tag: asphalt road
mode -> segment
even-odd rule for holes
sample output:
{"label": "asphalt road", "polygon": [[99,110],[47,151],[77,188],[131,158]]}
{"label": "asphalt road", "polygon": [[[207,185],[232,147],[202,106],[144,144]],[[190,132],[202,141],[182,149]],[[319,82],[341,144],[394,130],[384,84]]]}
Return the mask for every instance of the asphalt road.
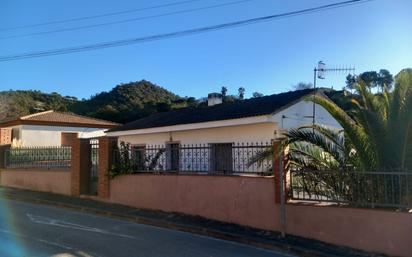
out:
{"label": "asphalt road", "polygon": [[150,257],[243,257],[249,256],[270,257],[285,257],[290,255],[253,247],[246,245],[187,233],[119,220],[64,209],[9,200],[0,200],[0,257],[10,257],[51,256],[60,257],[66,256],[121,257],[131,257],[135,256]]}

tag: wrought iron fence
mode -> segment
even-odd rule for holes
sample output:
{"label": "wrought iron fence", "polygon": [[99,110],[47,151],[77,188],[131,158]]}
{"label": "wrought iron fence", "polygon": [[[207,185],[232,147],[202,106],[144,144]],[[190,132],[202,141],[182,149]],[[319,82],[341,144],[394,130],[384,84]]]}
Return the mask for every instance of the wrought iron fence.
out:
{"label": "wrought iron fence", "polygon": [[5,167],[9,168],[69,168],[71,165],[71,147],[21,147],[17,148],[13,148],[5,150]]}
{"label": "wrought iron fence", "polygon": [[359,207],[405,208],[412,208],[412,171],[374,171],[370,172],[360,171],[326,171],[304,170],[292,170],[290,174],[290,184],[291,188],[290,192],[292,200],[297,200],[327,202],[331,202]]}
{"label": "wrought iron fence", "polygon": [[220,143],[216,144],[198,144],[188,145],[172,144],[148,146],[129,146],[124,149],[119,149],[115,151],[114,160],[114,164],[117,168],[117,173],[134,173],[143,172],[162,173],[166,172],[185,173],[211,174],[222,175],[235,175],[248,174],[269,175],[273,173],[273,162],[271,158],[255,161],[257,156],[271,149],[272,145],[269,143],[240,143],[236,144],[228,143]]}

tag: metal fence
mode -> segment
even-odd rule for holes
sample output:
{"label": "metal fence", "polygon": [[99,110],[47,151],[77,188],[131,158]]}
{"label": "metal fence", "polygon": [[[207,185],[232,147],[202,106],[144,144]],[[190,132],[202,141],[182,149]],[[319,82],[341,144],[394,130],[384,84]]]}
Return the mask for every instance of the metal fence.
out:
{"label": "metal fence", "polygon": [[271,143],[241,143],[237,144],[227,143],[221,143],[217,144],[198,144],[188,145],[172,144],[149,146],[130,146],[129,149],[120,149],[115,152],[114,163],[119,166],[120,173],[148,172],[157,173],[169,172],[182,173],[215,174],[218,175],[237,175],[246,174],[269,175],[273,173],[273,162],[271,158],[256,162],[252,161],[259,155],[271,149]]}
{"label": "metal fence", "polygon": [[13,148],[5,150],[5,167],[9,168],[69,168],[71,165],[71,147],[26,147],[22,148]]}
{"label": "metal fence", "polygon": [[404,208],[412,208],[412,171],[375,171],[371,172],[357,171],[326,171],[304,170],[292,170],[290,174],[290,193],[293,200],[315,201],[324,202],[330,202],[359,207],[363,207]]}

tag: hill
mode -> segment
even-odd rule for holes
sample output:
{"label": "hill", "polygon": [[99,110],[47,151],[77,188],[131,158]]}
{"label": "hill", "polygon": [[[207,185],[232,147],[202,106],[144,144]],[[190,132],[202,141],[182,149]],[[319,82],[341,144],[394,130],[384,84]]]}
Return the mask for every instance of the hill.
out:
{"label": "hill", "polygon": [[118,85],[110,91],[100,93],[86,100],[79,100],[74,97],[66,96],[62,96],[57,93],[53,93],[49,94],[38,91],[25,91],[21,90],[17,91],[8,91],[0,92],[0,121],[9,120],[21,116],[41,111],[52,109],[60,111],[66,111],[97,118],[123,123],[137,119],[151,114],[157,112],[170,111],[168,110],[190,106],[198,106],[198,101],[192,97],[181,97],[165,89],[145,80]]}
{"label": "hill", "polygon": [[24,90],[20,90],[14,91],[6,91],[0,92],[0,121],[3,121],[17,118],[18,117],[29,114],[52,109],[60,111],[68,111],[69,106],[77,102],[77,98],[66,96],[62,96],[57,93],[46,94],[39,91]]}

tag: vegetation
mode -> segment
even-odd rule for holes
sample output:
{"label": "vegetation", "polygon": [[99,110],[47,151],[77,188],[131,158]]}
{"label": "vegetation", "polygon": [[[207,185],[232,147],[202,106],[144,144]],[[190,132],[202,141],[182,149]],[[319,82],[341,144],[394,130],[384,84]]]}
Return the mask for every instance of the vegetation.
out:
{"label": "vegetation", "polygon": [[133,150],[130,144],[125,142],[121,141],[118,147],[116,145],[115,154],[115,160],[112,166],[109,171],[109,177],[113,178],[119,175],[130,174],[135,174],[147,171],[151,171],[155,170],[155,169],[158,164],[159,159],[165,151],[165,149],[159,149],[156,154],[152,155],[144,155],[143,159],[139,161],[138,159],[134,158]]}
{"label": "vegetation", "polygon": [[92,97],[88,100],[78,102],[70,107],[71,110],[76,113],[80,113],[88,116],[124,123],[144,117],[157,112],[163,112],[178,108],[190,106],[197,106],[198,102],[193,97],[185,98],[180,97],[163,88],[148,81],[142,80],[143,81],[133,82],[126,84],[118,85],[109,92],[103,92]]}
{"label": "vegetation", "polygon": [[68,111],[69,106],[78,100],[74,97],[66,96],[62,96],[57,93],[46,94],[39,91],[22,91],[24,90],[12,91],[8,91],[0,92],[0,121],[10,120],[15,118],[33,113],[47,110],[52,109],[60,111]]}
{"label": "vegetation", "polygon": [[53,93],[49,94],[38,91],[8,91],[0,92],[0,121],[10,120],[22,116],[42,111],[53,109],[59,111],[67,111],[92,117],[123,123],[131,121],[151,114],[189,106],[197,106],[201,103],[193,97],[180,97],[148,81],[142,80],[143,81],[133,82],[126,84],[118,85],[109,92],[103,92],[96,95],[87,100],[79,100],[75,97],[63,96],[57,93]]}

